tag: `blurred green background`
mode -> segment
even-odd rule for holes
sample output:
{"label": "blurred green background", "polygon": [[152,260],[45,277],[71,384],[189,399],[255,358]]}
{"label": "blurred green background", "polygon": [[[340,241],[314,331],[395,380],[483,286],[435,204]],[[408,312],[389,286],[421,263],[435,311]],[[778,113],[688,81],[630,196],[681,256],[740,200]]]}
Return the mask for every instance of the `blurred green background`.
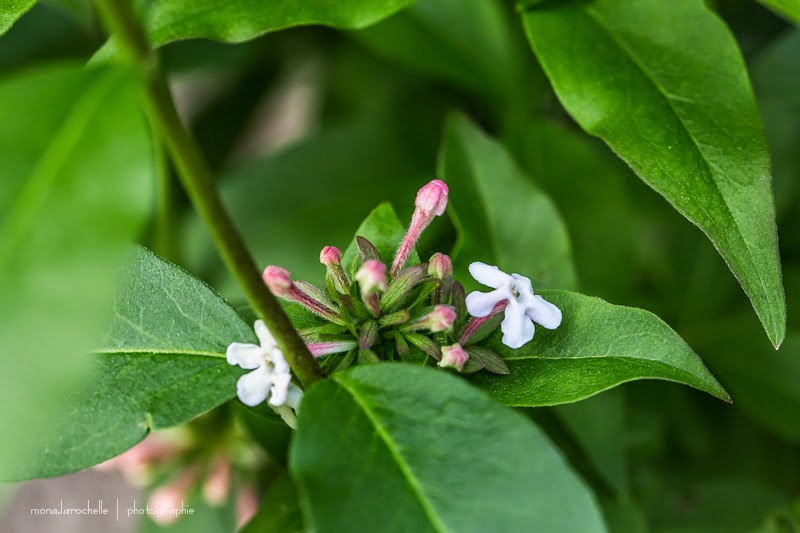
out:
{"label": "blurred green background", "polygon": [[[414,191],[433,176],[444,116],[456,108],[467,113],[504,142],[532,179],[552,197],[568,225],[578,274],[578,290],[615,303],[645,308],[662,317],[690,344],[733,396],[732,406],[680,385],[649,381],[629,384],[578,404],[531,411],[599,493],[615,531],[689,532],[800,531],[800,510],[790,507],[800,494],[800,322],[794,312],[800,300],[800,31],[754,1],[728,0],[710,3],[732,28],[747,62],[771,148],[781,250],[789,313],[789,334],[780,351],[773,350],[742,290],[708,240],[638,178],[600,142],[581,132],[561,108],[526,44],[510,1],[419,0],[415,5],[361,32],[343,32],[317,27],[292,28],[237,45],[195,40],[167,45],[161,50],[178,106],[216,172],[224,200],[260,265],[275,264],[288,268],[298,280],[320,281],[325,271],[316,259],[323,245],[346,246],[356,226],[379,201],[391,200],[403,220],[410,216]],[[62,60],[86,61],[105,41],[88,1],[54,0],[38,4],[0,40],[0,76],[7,78],[34,66]],[[207,233],[176,186],[168,192],[169,216],[136,231],[143,244],[209,282],[248,317],[249,309],[222,264]],[[451,248],[453,229],[442,222],[423,239],[421,256]],[[52,96],[28,117],[35,122],[65,104]],[[8,122],[0,126],[11,147],[15,136]],[[6,392],[0,398],[7,402],[17,394]]]}

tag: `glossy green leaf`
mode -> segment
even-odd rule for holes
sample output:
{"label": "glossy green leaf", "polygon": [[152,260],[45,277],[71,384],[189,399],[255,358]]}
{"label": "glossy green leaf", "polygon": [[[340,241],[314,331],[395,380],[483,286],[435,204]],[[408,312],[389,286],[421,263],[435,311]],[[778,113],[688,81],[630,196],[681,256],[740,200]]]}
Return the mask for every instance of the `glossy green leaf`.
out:
{"label": "glossy green leaf", "polygon": [[[371,242],[377,249],[387,266],[391,265],[395,254],[406,232],[404,225],[398,218],[391,204],[383,203],[373,210],[367,218],[359,227],[355,236],[362,236]],[[355,238],[344,252],[342,262],[346,269],[350,268],[356,256],[358,250]],[[417,252],[413,251],[407,263],[408,267],[419,263]]]}
{"label": "glossy green leaf", "polygon": [[353,34],[354,38],[375,52],[388,59],[451,82],[488,97],[501,97],[516,89],[514,85],[519,65],[508,18],[500,0],[418,0],[412,6],[371,27]]}
{"label": "glossy green leaf", "polygon": [[290,476],[285,472],[271,482],[261,501],[258,513],[241,529],[239,533],[298,533],[305,531],[296,489]]}
{"label": "glossy green leaf", "polygon": [[538,327],[533,340],[515,351],[502,344],[499,332],[491,337],[486,346],[504,357],[510,369],[509,376],[473,375],[471,381],[504,404],[515,406],[533,406],[554,405],[578,401],[625,382],[641,379],[662,379],[686,384],[727,401],[731,398],[687,344],[665,323],[652,313],[639,309],[613,305],[600,299],[564,291],[537,291],[542,297],[558,306],[563,314],[562,324],[554,331]]}
{"label": "glossy green leaf", "polygon": [[778,253],[769,159],[765,137],[741,55],[727,27],[698,0],[644,0],[633,2],[622,0],[567,1],[539,3],[522,14],[528,38],[564,107],[586,131],[603,139],[635,172],[710,238],[748,295],[772,343],[778,346],[785,335],[786,313]]}
{"label": "glossy green leaf", "polygon": [[[159,47],[172,42],[189,39],[210,39],[224,42],[237,43],[253,39],[267,33],[304,25],[322,25],[345,29],[359,29],[370,25],[411,4],[415,0],[275,0],[266,4],[261,0],[233,0],[220,3],[216,0],[159,0],[149,2],[144,12],[144,26],[152,47]],[[108,41],[92,60],[102,61],[116,55],[116,48],[112,41]]]}
{"label": "glossy green leaf", "polygon": [[486,531],[488,523],[495,532],[537,531],[541,533],[571,531],[606,531],[595,499],[540,430],[525,416],[499,405],[460,379],[440,371],[402,364],[384,363],[350,369],[312,387],[304,399],[290,458],[290,469],[296,482],[307,527],[316,531],[419,531]]}
{"label": "glossy green leaf", "polygon": [[0,285],[0,337],[3,343],[0,379],[0,404],[15,407],[0,409],[0,424],[8,436],[0,462],[0,472],[17,465],[50,424],[60,403],[86,367],[87,355],[101,337],[117,272],[131,240],[139,234],[150,211],[153,183],[149,130],[140,111],[136,76],[126,69],[87,70],[76,64],[53,64],[0,80],[0,99],[6,103],[0,125],[0,159],[2,166],[0,189]]}
{"label": "glossy green leaf", "polygon": [[142,248],[135,248],[118,284],[109,331],[95,355],[91,374],[79,393],[69,399],[56,427],[43,444],[35,461],[13,477],[20,478],[55,476],[88,467],[115,456],[142,440],[150,430],[168,428],[187,421],[235,397],[237,377],[243,372],[225,361],[225,351],[230,342],[257,342],[254,332],[225,301],[200,281]]}
{"label": "glossy green leaf", "polygon": [[37,0],[0,0],[0,37],[4,34],[12,27],[14,23],[37,3]]}
{"label": "glossy green leaf", "polygon": [[450,208],[458,233],[458,239],[453,254],[461,271],[461,282],[471,280],[465,269],[470,262],[477,261],[494,264],[507,271],[519,273],[530,278],[536,287],[574,288],[577,282],[567,230],[561,217],[551,200],[523,172],[504,147],[489,137],[463,115],[452,115],[448,121],[438,160],[438,174],[450,187]]}
{"label": "glossy green leaf", "polygon": [[800,0],[757,0],[775,12],[793,22],[800,23]]}

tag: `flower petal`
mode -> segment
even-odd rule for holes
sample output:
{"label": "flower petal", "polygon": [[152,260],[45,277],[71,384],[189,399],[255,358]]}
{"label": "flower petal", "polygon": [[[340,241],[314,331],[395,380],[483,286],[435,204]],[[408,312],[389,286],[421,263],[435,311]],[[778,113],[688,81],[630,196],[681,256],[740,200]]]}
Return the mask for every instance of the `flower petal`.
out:
{"label": "flower petal", "polygon": [[482,284],[490,287],[494,289],[498,289],[504,286],[509,286],[514,281],[512,277],[500,270],[497,266],[493,266],[480,262],[474,262],[469,265],[469,271],[475,280]]}
{"label": "flower petal", "polygon": [[540,295],[536,295],[526,303],[526,313],[529,318],[535,322],[548,329],[555,329],[561,324],[562,318],[562,314],[559,308],[553,304],[545,300]]}
{"label": "flower petal", "polygon": [[272,406],[278,407],[284,404],[287,400],[289,387],[291,380],[291,374],[287,373],[281,373],[279,374],[274,374],[273,376],[271,392],[268,403]]}
{"label": "flower petal", "polygon": [[253,407],[265,401],[269,393],[270,387],[272,384],[272,374],[267,366],[265,365],[255,370],[240,377],[237,383],[237,395],[244,404]]}
{"label": "flower petal", "polygon": [[300,403],[304,395],[304,391],[296,385],[292,383],[289,387],[287,399],[284,405],[291,407],[294,411],[299,411]]}
{"label": "flower petal", "polygon": [[226,359],[229,364],[233,365],[237,365],[244,369],[250,370],[255,369],[264,364],[264,358],[265,352],[261,346],[251,344],[234,342],[227,347],[226,354]]}
{"label": "flower petal", "polygon": [[519,348],[531,340],[534,335],[535,328],[533,323],[526,314],[526,307],[519,305],[516,301],[511,300],[505,310],[505,317],[501,325],[501,329],[504,335],[502,341],[507,346],[514,349]]}
{"label": "flower petal", "polygon": [[485,317],[489,315],[497,304],[512,297],[511,293],[503,287],[487,293],[476,291],[469,294],[466,298],[466,306],[469,313],[475,317]]}
{"label": "flower petal", "polygon": [[290,368],[284,356],[282,351],[276,348],[271,351],[270,356],[270,360],[275,373],[280,374],[290,374]]}
{"label": "flower petal", "polygon": [[255,332],[260,342],[260,345],[264,348],[273,348],[277,345],[273,337],[263,321],[259,319],[255,321],[254,328]]}
{"label": "flower petal", "polygon": [[514,286],[517,291],[520,295],[519,300],[523,300],[527,297],[533,297],[533,291],[532,284],[529,278],[522,276],[518,274],[512,274],[512,278],[514,279]]}

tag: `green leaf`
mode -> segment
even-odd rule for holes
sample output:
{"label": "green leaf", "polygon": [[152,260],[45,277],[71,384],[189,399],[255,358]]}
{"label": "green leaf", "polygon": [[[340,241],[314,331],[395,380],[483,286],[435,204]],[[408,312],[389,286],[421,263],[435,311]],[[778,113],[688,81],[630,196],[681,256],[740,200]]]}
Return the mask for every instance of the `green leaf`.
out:
{"label": "green leaf", "polygon": [[497,264],[502,270],[519,273],[532,279],[535,287],[553,287],[574,288],[577,282],[567,230],[560,215],[551,200],[526,176],[503,146],[489,137],[463,115],[455,114],[448,121],[439,155],[438,175],[450,185],[450,210],[458,232],[458,239],[453,254],[457,259],[462,281],[471,279],[465,270],[468,264],[475,261]]}
{"label": "green leaf", "polygon": [[[373,210],[356,231],[356,236],[362,236],[371,242],[377,249],[387,266],[391,265],[395,254],[407,230],[397,216],[392,206],[388,202],[381,204]],[[355,259],[358,250],[355,237],[343,254],[342,263],[348,271]],[[416,251],[412,251],[406,266],[412,266],[419,263],[419,258]]]}
{"label": "green leaf", "polygon": [[0,183],[0,296],[0,336],[3,340],[0,403],[14,408],[0,410],[0,423],[7,437],[0,471],[17,466],[21,455],[27,454],[49,426],[64,396],[74,387],[85,369],[88,354],[102,334],[118,268],[123,261],[131,239],[138,235],[150,211],[153,185],[152,152],[148,129],[140,110],[136,75],[127,69],[88,70],[77,64],[53,64],[0,80],[0,100],[6,103],[0,128],[0,159],[3,168]]}
{"label": "green leaf", "polygon": [[14,23],[36,4],[38,0],[0,0],[0,37],[4,34],[12,27]]}
{"label": "green leaf", "polygon": [[[415,0],[276,0],[266,4],[261,0],[236,0],[221,2],[214,0],[160,0],[149,2],[144,15],[144,25],[151,45],[155,48],[172,42],[189,39],[208,39],[232,43],[244,42],[268,33],[303,25],[322,25],[343,29],[360,29],[375,23],[412,3]],[[116,55],[116,48],[113,41],[108,41],[97,53],[93,60],[102,61]]]}
{"label": "green leaf", "polygon": [[666,324],[656,316],[644,310],[613,305],[600,299],[569,292],[548,290],[536,292],[562,310],[562,324],[556,330],[537,329],[533,340],[515,351],[502,344],[500,332],[492,336],[485,346],[504,357],[510,370],[510,376],[472,375],[470,380],[502,403],[513,406],[533,406],[554,405],[578,401],[625,382],[641,379],[663,379],[689,385],[729,402],[730,397],[687,344]]}
{"label": "green leaf", "polygon": [[297,484],[306,525],[319,532],[332,531],[485,531],[488,523],[493,531],[579,532],[606,531],[594,497],[540,430],[525,416],[500,406],[458,378],[439,371],[402,364],[384,363],[350,369],[312,387],[304,399],[290,458],[290,469]]}
{"label": "green leaf", "polygon": [[305,531],[296,489],[290,476],[285,472],[272,482],[261,500],[259,511],[240,531],[240,533],[289,533]]}
{"label": "green leaf", "polygon": [[778,14],[795,23],[800,23],[800,0],[757,0],[761,3]]}
{"label": "green leaf", "polygon": [[233,398],[240,370],[225,361],[226,347],[233,341],[257,343],[254,332],[227,303],[202,282],[138,246],[132,254],[118,285],[109,331],[94,357],[92,373],[79,393],[69,399],[56,427],[43,444],[34,461],[13,478],[22,478],[55,476],[88,467],[113,457],[142,440],[151,429],[163,429],[183,423]]}
{"label": "green leaf", "polygon": [[446,80],[489,97],[503,97],[515,89],[514,83],[519,69],[519,58],[512,41],[510,24],[501,2],[497,0],[419,0],[410,7],[371,27],[353,34],[355,39],[385,58]]}
{"label": "green leaf", "polygon": [[282,465],[287,464],[287,456],[291,430],[274,411],[265,405],[262,405],[252,408],[236,402],[235,407],[237,414],[244,423],[253,439],[261,445],[271,458]]}
{"label": "green leaf", "polygon": [[564,107],[586,131],[603,139],[645,181],[706,234],[728,264],[751,301],[772,343],[779,346],[786,332],[786,312],[778,252],[769,158],[765,137],[741,55],[727,27],[698,0],[677,0],[669,3],[658,0],[597,0],[590,2],[569,0],[543,3],[522,14],[528,39]]}

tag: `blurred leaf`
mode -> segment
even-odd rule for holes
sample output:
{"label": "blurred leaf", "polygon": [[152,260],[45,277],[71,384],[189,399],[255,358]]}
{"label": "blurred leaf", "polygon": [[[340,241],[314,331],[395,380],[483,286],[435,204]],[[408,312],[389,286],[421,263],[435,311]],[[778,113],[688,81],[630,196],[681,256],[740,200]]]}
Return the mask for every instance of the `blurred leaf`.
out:
{"label": "blurred leaf", "polygon": [[798,195],[800,170],[800,152],[796,149],[800,142],[800,68],[797,61],[800,56],[800,29],[795,29],[778,38],[757,57],[752,66],[753,83],[764,122],[773,162],[775,198],[779,216],[795,206]]}
{"label": "blurred leaf", "polygon": [[599,299],[565,291],[544,290],[536,292],[560,308],[563,315],[562,324],[555,330],[538,329],[533,340],[516,351],[503,345],[499,330],[485,345],[505,358],[511,372],[507,377],[482,374],[470,376],[472,382],[506,405],[517,406],[555,405],[577,401],[628,381],[642,379],[663,379],[688,385],[730,402],[730,397],[687,344],[662,320],[645,310],[613,305]]}
{"label": "blurred leaf", "polygon": [[599,0],[591,2],[567,1],[543,3],[522,14],[529,40],[565,108],[586,131],[603,139],[649,184],[711,239],[748,295],[773,344],[779,345],[785,334],[786,313],[779,260],[767,146],[743,62],[736,43],[723,23],[698,0],[678,0],[667,3],[657,0]]}
{"label": "blurred leaf", "polygon": [[648,513],[652,533],[746,533],[759,524],[766,511],[775,506],[784,503],[785,498],[771,490],[753,481],[730,479],[720,479],[715,481],[681,487],[672,487],[649,503]]}
{"label": "blurred leaf", "polygon": [[462,280],[470,280],[465,268],[473,261],[496,263],[502,270],[519,273],[531,278],[535,287],[555,287],[574,288],[577,282],[571,255],[569,236],[560,215],[550,199],[526,176],[503,146],[486,135],[463,115],[452,115],[448,122],[439,155],[438,174],[450,187],[450,211],[459,235],[453,253]]}
{"label": "blurred leaf", "polygon": [[780,15],[795,23],[800,23],[800,0],[757,0],[761,3]]}
{"label": "blurred leaf", "polygon": [[800,498],[792,504],[771,512],[762,526],[754,530],[752,533],[796,533],[800,528]]}
{"label": "blurred leaf", "polygon": [[782,437],[794,443],[800,443],[800,373],[800,331],[790,331],[783,346],[777,351],[759,341],[754,328],[749,321],[729,319],[722,326],[707,333],[707,337],[701,339],[696,344],[702,349],[709,364],[731,392],[737,405],[744,411]]}
{"label": "blurred leaf", "polygon": [[251,436],[264,448],[271,458],[283,465],[287,465],[287,457],[288,447],[291,435],[291,430],[272,409],[263,404],[252,408],[238,402],[234,404],[237,413],[243,421]]}
{"label": "blurred leaf", "polygon": [[620,389],[615,389],[575,403],[558,406],[555,411],[584,451],[592,465],[617,492],[625,494],[628,490],[628,469],[625,445],[625,410],[624,397]]}
{"label": "blurred leaf", "polygon": [[287,473],[283,473],[271,483],[261,501],[259,510],[255,517],[241,529],[239,533],[295,533],[305,531],[296,489],[291,478]]}
{"label": "blurred leaf", "polygon": [[631,193],[627,189],[630,171],[609,152],[604,154],[604,147],[589,137],[554,121],[528,116],[510,131],[504,133],[503,138],[527,173],[552,197],[567,225],[578,279],[583,292],[628,302],[639,263],[636,259],[636,240],[643,227],[637,221]]}
{"label": "blurred leaf", "polygon": [[402,364],[384,363],[357,367],[314,386],[305,396],[290,458],[291,470],[297,483],[306,523],[316,531],[485,531],[488,523],[493,531],[581,532],[606,531],[594,498],[545,437],[527,418],[494,402],[459,379],[440,371]]}
{"label": "blurred leaf", "polygon": [[[384,263],[391,266],[396,252],[406,233],[406,229],[397,216],[391,204],[383,203],[373,210],[367,218],[358,228],[355,235],[363,237],[370,241],[377,249]],[[349,272],[358,252],[355,237],[348,246],[343,255],[342,262],[345,270]],[[416,251],[412,252],[406,265],[411,266],[419,263],[419,258]]]}
{"label": "blurred leaf", "polygon": [[21,454],[28,454],[51,422],[60,400],[75,385],[88,360],[86,355],[99,340],[111,301],[114,279],[131,240],[140,232],[151,205],[153,178],[149,130],[140,112],[135,74],[125,69],[87,70],[72,64],[53,64],[0,81],[0,101],[6,102],[0,127],[0,158],[3,176],[0,180],[0,295],[0,336],[3,340],[3,371],[0,377],[0,423],[6,435],[0,470],[17,467]]}
{"label": "blurred leaf", "polygon": [[0,0],[0,36],[6,33],[18,19],[34,6],[37,2],[37,0]]}
{"label": "blurred leaf", "polygon": [[500,98],[516,89],[514,82],[518,80],[519,59],[511,39],[512,34],[505,10],[499,0],[418,0],[413,5],[376,25],[353,34],[355,39],[383,57],[427,74],[433,75],[489,97]]}
{"label": "blurred leaf", "polygon": [[[325,267],[319,263],[319,252],[326,245],[336,245],[343,249],[352,239],[354,230],[377,204],[388,199],[398,199],[409,217],[413,207],[414,191],[426,181],[425,158],[411,147],[400,133],[375,122],[355,121],[328,127],[315,136],[273,155],[253,161],[226,176],[221,188],[225,202],[260,265],[277,264],[290,270],[295,278],[313,282],[323,280]],[[194,218],[193,231],[194,249],[192,265],[196,271],[202,272],[218,261],[216,252],[202,225]],[[229,277],[223,282],[214,281],[214,286],[224,294],[235,294],[238,289]]]}
{"label": "blurred leaf", "polygon": [[118,285],[110,328],[94,359],[93,372],[80,392],[68,400],[57,424],[38,452],[36,460],[14,475],[14,479],[55,476],[88,467],[113,457],[142,440],[150,430],[168,428],[187,421],[233,398],[241,371],[225,361],[225,350],[232,341],[257,343],[254,332],[225,301],[200,281],[138,246],[133,252]]}

